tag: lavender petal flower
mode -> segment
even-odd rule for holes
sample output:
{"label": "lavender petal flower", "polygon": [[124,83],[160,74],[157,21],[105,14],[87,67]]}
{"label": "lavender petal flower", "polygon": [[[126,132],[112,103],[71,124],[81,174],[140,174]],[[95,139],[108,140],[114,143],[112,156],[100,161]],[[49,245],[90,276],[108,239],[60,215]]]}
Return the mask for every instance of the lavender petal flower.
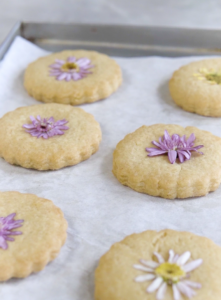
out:
{"label": "lavender petal flower", "polygon": [[49,76],[53,76],[56,77],[56,80],[60,81],[64,80],[68,82],[72,80],[77,81],[87,76],[87,75],[93,73],[88,70],[94,67],[91,63],[91,60],[87,58],[81,58],[77,59],[76,57],[72,56],[73,57],[68,57],[66,61],[57,59],[54,61],[56,62],[49,66],[50,69]]}
{"label": "lavender petal flower", "polygon": [[56,135],[62,135],[64,134],[63,130],[67,130],[70,128],[64,125],[69,122],[66,119],[55,121],[53,117],[47,118],[49,119],[43,118],[43,119],[39,116],[36,117],[36,120],[33,116],[29,116],[32,122],[32,124],[25,124],[24,123],[23,128],[25,128],[27,133],[29,133],[33,136],[38,138],[43,137],[41,138],[47,139]]}
{"label": "lavender petal flower", "polygon": [[157,147],[158,148],[146,148],[146,151],[150,153],[147,155],[151,157],[164,154],[166,154],[167,152],[169,160],[171,164],[174,164],[177,158],[178,158],[181,163],[182,163],[191,158],[191,151],[194,151],[200,154],[204,153],[197,150],[205,146],[202,145],[194,146],[195,139],[196,139],[194,134],[192,133],[187,140],[185,135],[181,137],[177,134],[173,134],[171,137],[166,129],[163,135],[165,136],[159,138],[159,142],[153,141],[152,142],[153,145]]}
{"label": "lavender petal flower", "polygon": [[6,217],[0,217],[0,248],[4,249],[5,251],[8,247],[8,245],[6,241],[14,241],[14,238],[10,237],[12,235],[20,235],[23,233],[20,231],[11,231],[14,229],[22,226],[24,221],[25,220],[14,220],[14,218],[16,215],[16,213],[12,213]]}

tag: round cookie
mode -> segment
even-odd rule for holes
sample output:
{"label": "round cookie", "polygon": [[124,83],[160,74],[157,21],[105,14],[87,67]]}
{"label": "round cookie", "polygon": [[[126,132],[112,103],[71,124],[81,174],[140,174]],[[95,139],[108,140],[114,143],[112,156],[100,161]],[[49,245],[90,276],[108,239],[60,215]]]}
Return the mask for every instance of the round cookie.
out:
{"label": "round cookie", "polygon": [[[53,170],[77,164],[82,161],[87,159],[98,150],[99,144],[101,140],[101,131],[98,123],[91,114],[87,113],[80,108],[75,108],[69,105],[55,104],[45,104],[18,108],[14,111],[5,114],[0,120],[1,131],[0,132],[0,156],[11,164],[19,165],[25,168],[32,168],[40,170]],[[30,116],[34,117],[33,122],[37,122],[41,125],[39,130],[44,130],[45,125],[43,121],[47,122],[50,130],[50,120],[44,120],[43,118],[49,118],[53,117],[56,122],[64,123],[64,119],[68,122],[64,125],[58,126],[54,128],[59,134],[48,138],[32,136],[27,128],[23,128],[23,125],[32,127]],[[43,124],[37,119],[40,114]],[[63,131],[59,129],[64,127],[69,127]]]}
{"label": "round cookie", "polygon": [[[201,196],[205,195],[211,191],[215,191],[219,187],[221,180],[221,138],[214,136],[209,132],[198,129],[194,127],[188,127],[184,128],[178,125],[155,124],[151,126],[142,126],[134,132],[128,135],[121,141],[117,145],[113,155],[113,172],[117,179],[124,185],[128,186],[137,191],[154,196],[158,196],[169,199]],[[177,160],[173,164],[169,161],[168,156],[164,154],[157,156],[149,157],[148,153],[145,149],[149,147],[153,147],[152,141],[158,141],[163,135],[166,129],[170,135],[177,134],[181,136],[185,135],[188,139],[193,132],[196,138],[194,146],[203,145],[202,151],[204,156],[193,151],[190,159],[181,163]]]}
{"label": "round cookie", "polygon": [[49,200],[41,198],[31,194],[23,194],[16,192],[1,192],[0,195],[0,281],[4,281],[14,277],[23,278],[28,276],[33,272],[37,272],[43,269],[46,264],[55,259],[66,239],[67,222],[64,218],[62,211]]}
{"label": "round cookie", "polygon": [[221,296],[221,287],[219,278],[221,273],[221,248],[207,238],[198,236],[188,232],[179,232],[171,230],[164,230],[159,232],[153,231],[147,231],[137,234],[133,234],[125,238],[124,240],[113,245],[109,251],[101,258],[95,273],[95,300],[177,300],[193,298],[195,300],[209,300],[207,299],[219,300]]}
{"label": "round cookie", "polygon": [[191,63],[180,68],[179,70],[175,71],[169,83],[169,87],[171,96],[175,103],[182,108],[187,111],[195,113],[206,116],[221,117],[221,58],[217,58],[213,59],[208,59]]}
{"label": "round cookie", "polygon": [[121,84],[122,80],[121,70],[118,64],[112,59],[106,55],[94,51],[76,50],[74,51],[68,50],[42,57],[30,64],[25,71],[24,85],[29,95],[42,102],[53,102],[67,104],[78,105],[84,103],[91,103],[106,98],[116,91]]}

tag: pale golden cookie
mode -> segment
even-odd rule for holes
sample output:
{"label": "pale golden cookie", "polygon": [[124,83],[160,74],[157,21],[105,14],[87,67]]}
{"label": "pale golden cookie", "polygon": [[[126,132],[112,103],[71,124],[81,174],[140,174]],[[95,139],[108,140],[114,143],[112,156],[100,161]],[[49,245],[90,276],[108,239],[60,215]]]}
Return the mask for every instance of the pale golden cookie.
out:
{"label": "pale golden cookie", "polygon": [[115,61],[106,55],[94,51],[78,50],[67,50],[40,58],[29,65],[25,72],[24,85],[29,95],[42,102],[52,102],[75,105],[94,102],[105,98],[109,96],[118,89],[122,81],[122,76],[120,67]]}
{"label": "pale golden cookie", "polygon": [[[188,232],[179,232],[171,230],[164,230],[159,232],[153,231],[147,231],[137,234],[133,234],[125,238],[124,240],[113,245],[109,251],[101,258],[95,273],[95,300],[153,300],[157,299],[168,300],[174,300],[173,290],[182,297],[175,299],[188,299],[184,292],[192,294],[190,298],[196,300],[221,300],[221,294],[220,276],[221,272],[221,248],[212,241],[207,238],[198,236]],[[179,254],[179,259],[175,257],[174,254]],[[169,257],[171,262],[167,264]],[[155,280],[155,290],[153,286]],[[184,284],[186,289],[184,290]]]}
{"label": "pale golden cookie", "polygon": [[[75,108],[69,105],[54,104],[41,105],[22,107],[6,114],[0,120],[1,131],[0,132],[0,156],[4,158],[7,162],[27,168],[32,168],[40,170],[59,169],[68,166],[75,165],[82,161],[87,159],[98,150],[99,144],[101,140],[101,131],[98,123],[91,114],[87,113],[80,108]],[[43,118],[47,118],[54,117],[55,121],[66,119],[67,123],[65,124],[69,129],[63,131],[63,135],[56,135],[47,139],[40,137],[38,138],[27,132],[23,125],[26,124],[31,125],[30,115],[36,117],[39,115]]]}
{"label": "pale golden cookie", "polygon": [[216,58],[214,59],[208,59],[191,63],[180,68],[179,70],[175,71],[169,83],[169,87],[171,95],[175,103],[185,110],[206,116],[221,117],[221,58]]}
{"label": "pale golden cookie", "polygon": [[[28,276],[33,272],[37,272],[43,269],[47,263],[55,259],[66,239],[67,222],[64,218],[62,211],[49,200],[41,198],[31,194],[23,194],[16,192],[1,192],[0,195],[0,275],[0,281],[4,281],[14,277],[23,278]],[[14,235],[15,231],[17,231],[18,235]],[[9,239],[14,238],[14,241]]]}
{"label": "pale golden cookie", "polygon": [[[118,143],[113,155],[113,173],[122,184],[130,187],[139,192],[146,193],[153,196],[158,196],[169,199],[201,196],[205,195],[211,191],[215,191],[219,187],[221,180],[221,139],[213,135],[209,132],[198,129],[195,127],[188,127],[184,128],[178,125],[157,124],[150,126],[142,126],[134,132],[126,136],[123,140]],[[186,135],[187,139],[193,132],[196,138],[194,146],[203,145],[205,146],[201,149],[204,155],[193,152],[190,160],[180,163],[177,158],[175,163],[171,164],[166,154],[162,155],[149,157],[145,148],[150,147],[155,147],[151,141],[158,141],[164,134],[165,129],[171,134]]]}

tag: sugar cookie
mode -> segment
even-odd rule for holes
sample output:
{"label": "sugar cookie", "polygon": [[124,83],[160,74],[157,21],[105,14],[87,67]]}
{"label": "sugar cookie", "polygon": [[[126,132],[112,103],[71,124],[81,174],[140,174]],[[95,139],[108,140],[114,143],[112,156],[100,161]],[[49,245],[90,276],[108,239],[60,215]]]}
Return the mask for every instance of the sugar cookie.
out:
{"label": "sugar cookie", "polygon": [[164,230],[159,232],[153,231],[147,231],[137,234],[130,235],[120,242],[114,244],[111,248],[101,259],[95,273],[95,300],[179,300],[183,299],[206,300],[211,299],[216,300],[220,300],[221,294],[220,276],[221,272],[221,248],[207,238],[198,236],[188,232],[179,232],[171,230]]}
{"label": "sugar cookie", "polygon": [[103,99],[109,96],[118,89],[122,81],[121,69],[115,61],[106,55],[94,51],[78,50],[68,50],[42,57],[30,64],[25,71],[24,85],[29,94],[39,101],[46,102],[52,102],[75,105],[93,102]]}
{"label": "sugar cookie", "polygon": [[208,59],[191,63],[180,68],[179,70],[175,71],[169,83],[169,87],[172,98],[176,104],[185,110],[206,116],[221,117],[221,58],[216,58],[214,59]]}
{"label": "sugar cookie", "polygon": [[[173,125],[158,124],[150,126],[142,126],[134,132],[126,136],[122,141],[118,143],[113,155],[113,173],[122,184],[130,187],[139,192],[146,193],[153,196],[158,196],[169,199],[201,196],[205,195],[211,191],[215,191],[219,187],[221,180],[221,138],[217,137],[206,131],[203,131],[194,127],[188,127],[184,128],[178,125]],[[171,140],[174,144],[168,145],[168,149],[160,148],[156,146],[161,137],[161,143],[166,130],[170,136],[174,135]],[[186,140],[189,139],[188,143],[185,147],[180,140],[181,145],[176,144],[178,136],[183,140],[186,134]],[[159,155],[152,157],[153,153],[145,150],[154,147]],[[154,146],[151,141],[155,141]],[[203,154],[197,152],[202,152]]]}
{"label": "sugar cookie", "polygon": [[91,155],[97,151],[101,140],[101,131],[98,123],[91,114],[87,113],[80,108],[75,108],[69,105],[55,104],[45,104],[18,108],[14,111],[8,113],[0,119],[1,128],[0,135],[0,156],[4,158],[7,162],[27,168],[32,168],[40,170],[53,170],[77,164],[82,161],[88,159]]}
{"label": "sugar cookie", "polygon": [[52,203],[52,201],[41,198],[31,194],[23,194],[16,192],[0,192],[0,281],[4,281],[14,277],[22,278],[28,276],[33,272],[37,272],[43,269],[46,264],[56,258],[60,250],[66,239],[66,235],[67,223],[63,216],[62,211]]}

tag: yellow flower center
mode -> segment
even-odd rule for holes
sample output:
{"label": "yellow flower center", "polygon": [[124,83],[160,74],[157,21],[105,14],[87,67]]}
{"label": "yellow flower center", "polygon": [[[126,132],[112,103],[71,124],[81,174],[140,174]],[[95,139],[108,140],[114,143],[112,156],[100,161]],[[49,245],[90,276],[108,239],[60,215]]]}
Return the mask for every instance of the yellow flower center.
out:
{"label": "yellow flower center", "polygon": [[209,81],[216,82],[214,83],[221,84],[221,74],[217,73],[209,73],[205,75],[206,79]]}
{"label": "yellow flower center", "polygon": [[69,71],[75,69],[77,71],[79,71],[79,67],[76,63],[72,63],[68,62],[64,64],[63,64],[61,68],[63,71]]}
{"label": "yellow flower center", "polygon": [[186,273],[181,268],[181,267],[176,264],[168,263],[170,262],[166,262],[164,263],[163,263],[158,267],[155,269],[155,273],[161,277],[162,277],[164,281],[165,281],[169,284],[175,283],[179,281],[180,279],[185,277],[186,275]]}

